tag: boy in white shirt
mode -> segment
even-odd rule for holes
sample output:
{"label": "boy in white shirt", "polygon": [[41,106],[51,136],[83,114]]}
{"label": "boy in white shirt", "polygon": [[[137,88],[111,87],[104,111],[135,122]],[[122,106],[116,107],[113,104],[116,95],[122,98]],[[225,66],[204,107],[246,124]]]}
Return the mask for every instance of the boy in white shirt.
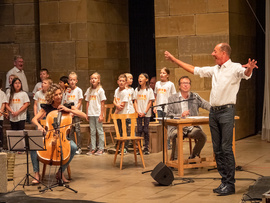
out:
{"label": "boy in white shirt", "polygon": [[[82,111],[82,104],[83,94],[82,89],[76,86],[77,82],[78,82],[77,75],[75,72],[71,72],[69,75],[69,80],[68,80],[71,91],[66,93],[65,98],[65,102],[68,103],[74,102],[74,106],[79,110]],[[72,136],[74,141],[75,141],[74,134],[74,130],[77,136],[77,145],[78,149],[76,152],[76,154],[80,154],[82,153],[81,146],[80,124],[80,119],[78,116],[74,116],[72,120],[73,124],[74,122],[75,124],[72,128],[70,134],[70,136]]]}
{"label": "boy in white shirt", "polygon": [[35,96],[36,92],[42,89],[42,83],[44,79],[48,79],[49,77],[49,72],[46,68],[42,68],[40,71],[40,78],[41,82],[38,82],[35,86],[32,92]]}

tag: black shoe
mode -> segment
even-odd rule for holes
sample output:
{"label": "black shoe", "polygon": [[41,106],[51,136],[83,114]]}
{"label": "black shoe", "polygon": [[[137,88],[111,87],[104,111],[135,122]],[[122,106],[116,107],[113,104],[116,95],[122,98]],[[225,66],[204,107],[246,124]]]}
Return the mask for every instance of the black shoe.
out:
{"label": "black shoe", "polygon": [[227,185],[223,187],[218,193],[219,196],[225,196],[233,194],[235,194],[235,188],[233,186],[229,186]]}
{"label": "black shoe", "polygon": [[213,189],[214,194],[215,193],[219,193],[224,186],[225,188],[225,184],[223,183],[221,183],[217,188]]}
{"label": "black shoe", "polygon": [[146,147],[143,151],[144,156],[145,155],[149,155],[150,153],[148,149]]}

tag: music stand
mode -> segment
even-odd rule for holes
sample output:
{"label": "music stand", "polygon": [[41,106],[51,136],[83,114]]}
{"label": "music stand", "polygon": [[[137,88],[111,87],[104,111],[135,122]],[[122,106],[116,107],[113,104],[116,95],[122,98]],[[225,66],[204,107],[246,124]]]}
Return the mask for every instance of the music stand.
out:
{"label": "music stand", "polygon": [[29,163],[28,152],[31,151],[38,151],[47,150],[42,146],[45,146],[45,141],[44,136],[42,131],[38,130],[21,130],[17,131],[11,130],[7,130],[6,133],[7,133],[8,143],[8,149],[11,151],[24,151],[26,152],[27,162],[27,172],[23,179],[13,188],[12,192],[15,190],[18,185],[20,185],[23,180],[24,180],[23,189],[25,185],[29,187],[29,176],[36,180],[43,185],[47,187],[46,185],[39,180],[36,179],[36,178],[29,174]]}

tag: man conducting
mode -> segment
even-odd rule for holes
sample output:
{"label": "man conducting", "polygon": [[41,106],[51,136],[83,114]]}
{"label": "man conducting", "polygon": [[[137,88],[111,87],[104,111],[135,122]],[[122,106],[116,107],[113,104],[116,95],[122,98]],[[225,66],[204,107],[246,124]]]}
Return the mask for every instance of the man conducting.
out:
{"label": "man conducting", "polygon": [[167,51],[165,51],[165,58],[175,63],[187,71],[195,75],[199,75],[201,77],[212,77],[212,87],[210,95],[210,102],[211,106],[209,117],[209,122],[212,138],[213,148],[215,155],[218,171],[221,176],[221,184],[212,191],[221,195],[230,195],[235,193],[235,161],[232,149],[232,145],[234,121],[235,112],[236,96],[239,90],[240,83],[241,79],[249,79],[251,76],[254,68],[258,68],[257,61],[249,59],[247,64],[243,65],[232,62],[230,58],[231,48],[229,44],[225,43],[221,43],[216,45],[212,53],[216,63],[216,65],[211,67],[195,67],[182,61],[177,59]]}

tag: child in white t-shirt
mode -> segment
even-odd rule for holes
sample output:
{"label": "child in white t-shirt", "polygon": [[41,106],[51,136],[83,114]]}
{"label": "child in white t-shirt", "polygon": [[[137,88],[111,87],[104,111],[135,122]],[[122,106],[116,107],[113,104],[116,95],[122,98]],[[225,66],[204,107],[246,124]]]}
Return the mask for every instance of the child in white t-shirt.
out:
{"label": "child in white t-shirt", "polygon": [[41,89],[42,87],[42,89],[36,92],[34,96],[34,115],[35,117],[41,108],[40,105],[46,103],[45,96],[45,95],[47,91],[50,86],[51,84],[52,86],[52,80],[50,79],[43,79]]}
{"label": "child in white t-shirt", "polygon": [[132,74],[128,73],[125,73],[125,74],[127,78],[126,89],[128,90],[129,94],[127,107],[128,109],[128,114],[136,113],[135,112],[135,108],[134,110],[133,102],[135,98],[135,92],[133,88],[131,86],[133,82],[133,78]]}
{"label": "child in white t-shirt", "polygon": [[38,82],[35,86],[32,92],[35,96],[36,93],[37,92],[42,89],[42,83],[44,79],[48,79],[49,77],[49,72],[46,68],[42,68],[41,70],[40,68],[40,78],[41,82]]}
{"label": "child in white t-shirt", "polygon": [[[73,102],[75,107],[79,110],[82,111],[82,105],[83,93],[81,89],[82,88],[77,87],[76,85],[78,81],[77,76],[78,75],[74,72],[71,72],[69,75],[69,79],[68,81],[71,91],[66,93],[65,97],[65,101],[66,103],[70,103]],[[77,145],[78,149],[76,152],[76,154],[80,154],[82,153],[81,146],[80,122],[80,118],[77,116],[73,116],[72,123],[74,123],[73,127],[71,128],[70,137],[72,137],[72,140],[75,141],[74,131],[76,133],[77,139]]]}
{"label": "child in white t-shirt", "polygon": [[[125,74],[121,74],[118,78],[118,80],[117,82],[119,86],[115,91],[114,97],[114,101],[113,102],[116,108],[115,113],[116,114],[128,114],[128,110],[129,92],[126,88],[127,78]],[[121,120],[117,120],[119,131],[120,136],[122,137],[122,125]],[[125,146],[124,153],[127,153],[128,143],[129,142],[125,142]],[[130,123],[127,118],[126,123],[128,125]],[[127,127],[127,134],[129,137],[129,132]]]}
{"label": "child in white t-shirt", "polygon": [[19,78],[15,78],[12,80],[10,94],[7,95],[8,99],[8,103],[7,103],[6,107],[9,112],[9,116],[12,130],[24,130],[25,128],[25,124],[27,107],[30,105],[30,101],[28,96],[27,93],[22,90],[22,84],[20,79]]}
{"label": "child in white t-shirt", "polygon": [[[135,101],[134,103],[137,114],[138,112],[137,127],[137,136],[141,136],[143,131],[144,133],[145,146],[143,151],[145,155],[149,155],[149,133],[148,129],[151,115],[150,107],[151,107],[153,102],[155,99],[153,91],[149,84],[149,78],[148,74],[144,73],[141,73],[138,80],[139,84],[137,88],[135,90]],[[144,123],[144,125],[141,124]]]}
{"label": "child in white t-shirt", "polygon": [[6,103],[8,102],[7,99],[6,95],[2,90],[2,79],[0,79],[0,153],[3,147],[3,126],[4,114]]}
{"label": "child in white t-shirt", "polygon": [[[103,124],[105,107],[105,103],[106,99],[105,92],[100,83],[100,74],[96,72],[90,76],[90,86],[87,90],[85,94],[85,100],[87,101],[86,106],[86,113],[88,116],[89,123],[91,132],[91,150],[86,154],[89,155],[102,155],[104,152],[104,137]],[[96,132],[98,132],[99,142],[99,146],[97,151],[96,142]]]}
{"label": "child in white t-shirt", "polygon": [[11,84],[13,79],[16,78],[17,78],[17,76],[13,74],[12,73],[9,77],[9,86],[6,90],[6,95],[10,94]]}
{"label": "child in white t-shirt", "polygon": [[[167,68],[165,67],[161,69],[160,73],[160,77],[161,81],[156,82],[155,89],[154,91],[156,99],[155,101],[155,105],[165,104],[168,103],[168,99],[171,95],[176,93],[176,91],[175,87],[173,83],[169,81],[170,70]],[[163,113],[162,109],[160,105],[159,107],[158,107],[154,109],[154,113],[158,113],[158,117],[162,117],[162,113],[166,117],[167,107],[166,105]]]}

